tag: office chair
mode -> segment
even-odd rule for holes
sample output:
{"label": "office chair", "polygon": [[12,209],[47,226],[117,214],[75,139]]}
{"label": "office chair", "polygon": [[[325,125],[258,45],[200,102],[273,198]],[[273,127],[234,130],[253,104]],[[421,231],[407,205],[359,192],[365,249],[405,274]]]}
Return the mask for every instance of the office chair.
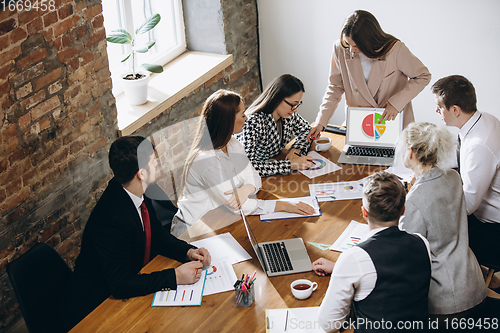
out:
{"label": "office chair", "polygon": [[58,252],[49,245],[45,243],[38,243],[24,254],[12,262],[7,265],[6,269],[20,306],[27,327],[30,333],[43,332],[50,332],[54,333],[67,332],[60,315],[59,310],[63,295],[73,273],[64,260],[59,256]]}

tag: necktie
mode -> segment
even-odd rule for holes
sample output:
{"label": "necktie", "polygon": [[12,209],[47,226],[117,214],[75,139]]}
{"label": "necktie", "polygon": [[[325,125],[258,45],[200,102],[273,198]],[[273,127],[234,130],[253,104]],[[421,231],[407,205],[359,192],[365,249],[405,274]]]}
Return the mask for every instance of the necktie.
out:
{"label": "necktie", "polygon": [[143,221],[145,233],[145,251],[143,265],[144,267],[149,261],[151,246],[151,233],[150,220],[148,211],[144,202],[143,201],[140,207],[141,209],[142,222]]}
{"label": "necktie", "polygon": [[458,173],[460,173],[460,155],[461,143],[460,134],[458,137],[458,143],[456,153],[457,157],[458,169]]}

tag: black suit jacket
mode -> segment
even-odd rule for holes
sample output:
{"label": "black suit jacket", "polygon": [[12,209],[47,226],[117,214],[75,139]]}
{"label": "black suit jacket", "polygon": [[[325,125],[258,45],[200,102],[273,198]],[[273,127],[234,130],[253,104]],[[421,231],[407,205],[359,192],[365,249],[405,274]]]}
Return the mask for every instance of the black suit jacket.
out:
{"label": "black suit jacket", "polygon": [[[74,275],[63,303],[63,316],[69,328],[75,325],[103,301],[110,296],[121,299],[145,295],[156,292],[164,288],[176,289],[176,279],[174,269],[168,269],[147,274],[138,274],[142,268],[145,248],[145,236],[138,212],[131,199],[120,184],[113,178],[93,210],[85,227],[83,234],[80,253],[75,263]],[[194,247],[165,231],[156,217],[155,211],[149,198],[145,197],[145,203],[149,213],[151,225],[151,254],[150,259],[159,254],[183,262],[187,261],[187,251]]]}

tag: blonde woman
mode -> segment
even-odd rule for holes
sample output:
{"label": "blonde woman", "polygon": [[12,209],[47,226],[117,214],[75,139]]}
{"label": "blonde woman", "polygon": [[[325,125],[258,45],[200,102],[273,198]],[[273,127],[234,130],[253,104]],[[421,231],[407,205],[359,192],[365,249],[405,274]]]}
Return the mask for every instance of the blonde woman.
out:
{"label": "blonde woman", "polygon": [[460,175],[452,169],[442,169],[438,166],[448,160],[455,151],[454,142],[451,135],[446,128],[440,128],[430,123],[411,123],[402,133],[396,151],[396,159],[403,162],[405,166],[414,170],[415,181],[407,196],[405,212],[399,223],[401,229],[411,233],[418,233],[426,237],[430,244],[432,259],[432,276],[429,292],[429,314],[438,317],[461,313],[467,317],[486,299],[486,288],[480,267],[468,244],[467,214]]}
{"label": "blonde woman", "polygon": [[181,186],[183,194],[178,202],[179,209],[172,222],[171,233],[177,236],[183,233],[190,226],[208,212],[220,206],[225,206],[236,214],[241,207],[245,215],[266,214],[275,211],[284,211],[306,215],[314,213],[314,208],[303,202],[299,202],[295,204],[279,201],[275,204],[271,201],[261,200],[251,197],[261,189],[261,179],[250,162],[241,143],[231,135],[241,133],[246,120],[245,108],[240,95],[234,92],[226,90],[218,90],[207,99],[203,107],[197,132],[184,169]]}

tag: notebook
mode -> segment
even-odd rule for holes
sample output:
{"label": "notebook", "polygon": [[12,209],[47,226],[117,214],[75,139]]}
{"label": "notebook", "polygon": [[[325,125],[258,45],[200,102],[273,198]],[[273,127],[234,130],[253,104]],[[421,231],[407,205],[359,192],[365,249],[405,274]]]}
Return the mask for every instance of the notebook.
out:
{"label": "notebook", "polygon": [[296,273],[310,271],[312,270],[312,264],[309,257],[302,238],[297,238],[268,242],[258,243],[243,213],[240,208],[240,213],[242,217],[250,242],[256,254],[260,264],[268,276],[276,276]]}
{"label": "notebook", "polygon": [[387,121],[382,118],[384,108],[347,107],[347,121],[346,143],[337,163],[348,164],[360,164],[386,166],[392,165],[394,160],[394,151],[398,139],[403,129],[402,116],[400,112],[394,121]]}

